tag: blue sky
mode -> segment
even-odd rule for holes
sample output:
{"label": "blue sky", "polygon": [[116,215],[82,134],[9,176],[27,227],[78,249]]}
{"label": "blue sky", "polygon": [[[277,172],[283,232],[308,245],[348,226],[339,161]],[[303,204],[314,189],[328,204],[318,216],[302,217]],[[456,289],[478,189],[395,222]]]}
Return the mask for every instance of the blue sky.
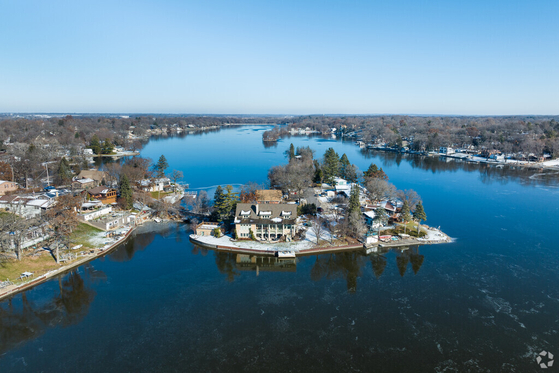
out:
{"label": "blue sky", "polygon": [[311,114],[356,113],[497,115],[516,114],[559,114],[559,0],[383,1],[244,1],[170,1],[55,1],[0,0],[0,112],[74,112]]}

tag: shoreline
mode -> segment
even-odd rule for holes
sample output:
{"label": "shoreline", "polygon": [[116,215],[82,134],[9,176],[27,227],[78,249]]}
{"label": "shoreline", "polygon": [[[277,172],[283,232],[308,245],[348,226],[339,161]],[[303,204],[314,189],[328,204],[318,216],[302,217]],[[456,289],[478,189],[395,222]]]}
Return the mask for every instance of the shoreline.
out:
{"label": "shoreline", "polygon": [[94,254],[86,256],[71,263],[66,265],[64,265],[59,268],[48,272],[28,282],[18,285],[10,285],[0,291],[0,301],[8,297],[29,289],[43,283],[52,278],[62,274],[93,260],[106,255],[112,251],[121,244],[125,243],[134,231],[143,225],[139,225],[130,228],[126,234],[111,244],[105,247],[94,249],[99,251]]}
{"label": "shoreline", "polygon": [[[386,248],[394,248],[411,246],[416,245],[426,245],[452,243],[453,241],[450,237],[441,231],[432,228],[432,232],[437,232],[443,238],[438,240],[430,239],[422,239],[412,238],[404,239],[394,242],[380,242],[368,245],[362,243],[338,246],[312,247],[293,250],[295,257],[310,255],[314,255],[334,252],[353,251],[361,249],[367,251],[372,250],[373,253],[379,249]],[[201,240],[199,235],[191,234],[188,241],[196,245],[214,250],[228,252],[257,255],[270,256],[275,256],[276,252],[283,251],[272,249],[259,249],[247,247],[225,245],[218,242],[208,242]]]}

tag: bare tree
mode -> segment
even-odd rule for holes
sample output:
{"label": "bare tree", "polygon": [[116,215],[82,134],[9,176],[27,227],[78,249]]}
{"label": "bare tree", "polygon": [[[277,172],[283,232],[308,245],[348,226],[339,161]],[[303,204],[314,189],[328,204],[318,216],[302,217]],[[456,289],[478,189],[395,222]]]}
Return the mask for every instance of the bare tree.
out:
{"label": "bare tree", "polygon": [[373,201],[379,201],[385,199],[389,199],[396,195],[396,189],[393,184],[390,183],[385,180],[378,178],[369,178],[366,182],[365,187],[367,191],[368,197]]}
{"label": "bare tree", "polygon": [[312,222],[311,228],[316,237],[317,243],[318,245],[322,234],[325,230],[325,223],[324,219],[318,216],[316,216],[311,219],[311,224]]}
{"label": "bare tree", "polygon": [[178,180],[183,178],[184,175],[182,171],[177,170],[173,170],[169,176],[169,178],[173,181],[174,187],[175,192],[176,190],[176,184]]}
{"label": "bare tree", "polygon": [[69,243],[71,234],[78,224],[77,216],[77,212],[81,202],[81,196],[64,195],[58,198],[57,202],[54,207],[47,211],[45,215],[48,223],[51,226],[56,244],[56,260],[59,264],[59,247],[61,243],[68,245]]}
{"label": "bare tree", "polygon": [[397,196],[402,202],[407,201],[410,210],[413,211],[418,203],[421,202],[421,198],[417,192],[416,192],[412,189],[408,189],[404,190],[398,190],[396,194]]}

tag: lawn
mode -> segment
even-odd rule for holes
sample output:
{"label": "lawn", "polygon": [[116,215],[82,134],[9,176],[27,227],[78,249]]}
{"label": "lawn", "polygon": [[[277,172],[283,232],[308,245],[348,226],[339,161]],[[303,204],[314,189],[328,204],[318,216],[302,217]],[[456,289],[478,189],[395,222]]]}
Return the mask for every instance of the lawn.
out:
{"label": "lawn", "polygon": [[[406,227],[405,232],[405,233],[411,235],[409,236],[417,237],[417,223],[415,222],[409,222],[404,225],[403,223],[398,223],[396,224],[396,228],[389,231],[385,231],[380,233],[388,234],[386,233],[395,234],[404,233],[404,226]],[[423,237],[427,234],[425,229],[426,228],[420,227],[420,232],[419,237]]]}
{"label": "lawn", "polygon": [[168,195],[170,195],[173,193],[171,192],[150,192],[152,198],[157,199],[162,198]]}
{"label": "lawn", "polygon": [[103,231],[99,229],[84,223],[79,223],[76,229],[72,233],[70,239],[71,245],[83,245],[84,247],[95,248],[99,246],[99,237]]}
{"label": "lawn", "polygon": [[0,263],[0,280],[4,281],[8,279],[15,283],[20,283],[20,281],[15,281],[24,272],[33,272],[35,278],[49,271],[60,267],[51,254],[47,252],[44,252],[37,256],[26,256],[20,261],[13,259],[8,259],[7,261]]}

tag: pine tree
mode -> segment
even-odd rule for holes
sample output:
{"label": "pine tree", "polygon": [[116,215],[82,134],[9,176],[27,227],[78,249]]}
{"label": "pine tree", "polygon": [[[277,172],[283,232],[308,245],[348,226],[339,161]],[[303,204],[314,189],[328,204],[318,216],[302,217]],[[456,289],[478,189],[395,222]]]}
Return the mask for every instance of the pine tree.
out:
{"label": "pine tree", "polygon": [[348,210],[349,214],[353,213],[354,212],[360,212],[359,191],[358,187],[354,184],[351,189],[351,191],[348,206]]}
{"label": "pine tree", "polygon": [[94,154],[98,155],[101,154],[102,150],[101,145],[99,139],[97,135],[93,135],[92,139],[91,137],[89,148],[91,148],[92,149]]}
{"label": "pine tree", "polygon": [[120,200],[121,204],[124,209],[131,209],[133,206],[133,192],[128,178],[124,173],[120,180],[119,184],[119,188]]}
{"label": "pine tree", "polygon": [[164,155],[161,155],[158,161],[154,167],[156,174],[158,178],[161,178],[165,176],[165,172],[169,165]]}
{"label": "pine tree", "polygon": [[290,145],[289,151],[288,149],[285,153],[288,158],[289,162],[290,161],[295,158],[295,148],[292,142]]}
{"label": "pine tree", "polygon": [[342,178],[347,180],[347,168],[350,164],[350,163],[346,154],[344,153],[340,159],[339,164],[339,169],[338,176]]}
{"label": "pine tree", "polygon": [[214,205],[217,213],[218,221],[221,221],[230,219],[239,200],[238,194],[233,192],[233,187],[230,185],[226,185],[225,192],[221,186],[217,186],[214,198]]}
{"label": "pine tree", "polygon": [[64,156],[60,161],[57,170],[56,174],[58,178],[59,183],[64,183],[68,181],[72,178],[72,174],[69,163],[68,162]]}
{"label": "pine tree", "polygon": [[323,169],[324,181],[330,184],[332,184],[339,171],[339,155],[335,152],[333,148],[328,148],[324,155],[324,162]]}
{"label": "pine tree", "polygon": [[417,233],[419,237],[420,229],[420,222],[422,221],[426,221],[427,219],[427,217],[421,202],[420,201],[417,205],[415,210],[412,217],[418,221]]}
{"label": "pine tree", "polygon": [[313,180],[313,182],[317,184],[321,184],[323,180],[323,173],[321,169],[319,168],[317,168],[314,175]]}
{"label": "pine tree", "polygon": [[407,228],[406,222],[410,221],[411,219],[410,209],[407,201],[406,199],[403,203],[402,209],[401,210],[401,214],[404,225],[404,233],[406,232],[406,228]]}
{"label": "pine tree", "polygon": [[113,152],[114,148],[114,146],[110,140],[110,139],[106,138],[104,142],[101,150],[102,154],[110,154]]}
{"label": "pine tree", "polygon": [[384,171],[383,172],[382,168],[378,169],[377,165],[373,163],[369,166],[368,170],[363,173],[364,178],[379,178],[384,180],[388,180],[388,178]]}

